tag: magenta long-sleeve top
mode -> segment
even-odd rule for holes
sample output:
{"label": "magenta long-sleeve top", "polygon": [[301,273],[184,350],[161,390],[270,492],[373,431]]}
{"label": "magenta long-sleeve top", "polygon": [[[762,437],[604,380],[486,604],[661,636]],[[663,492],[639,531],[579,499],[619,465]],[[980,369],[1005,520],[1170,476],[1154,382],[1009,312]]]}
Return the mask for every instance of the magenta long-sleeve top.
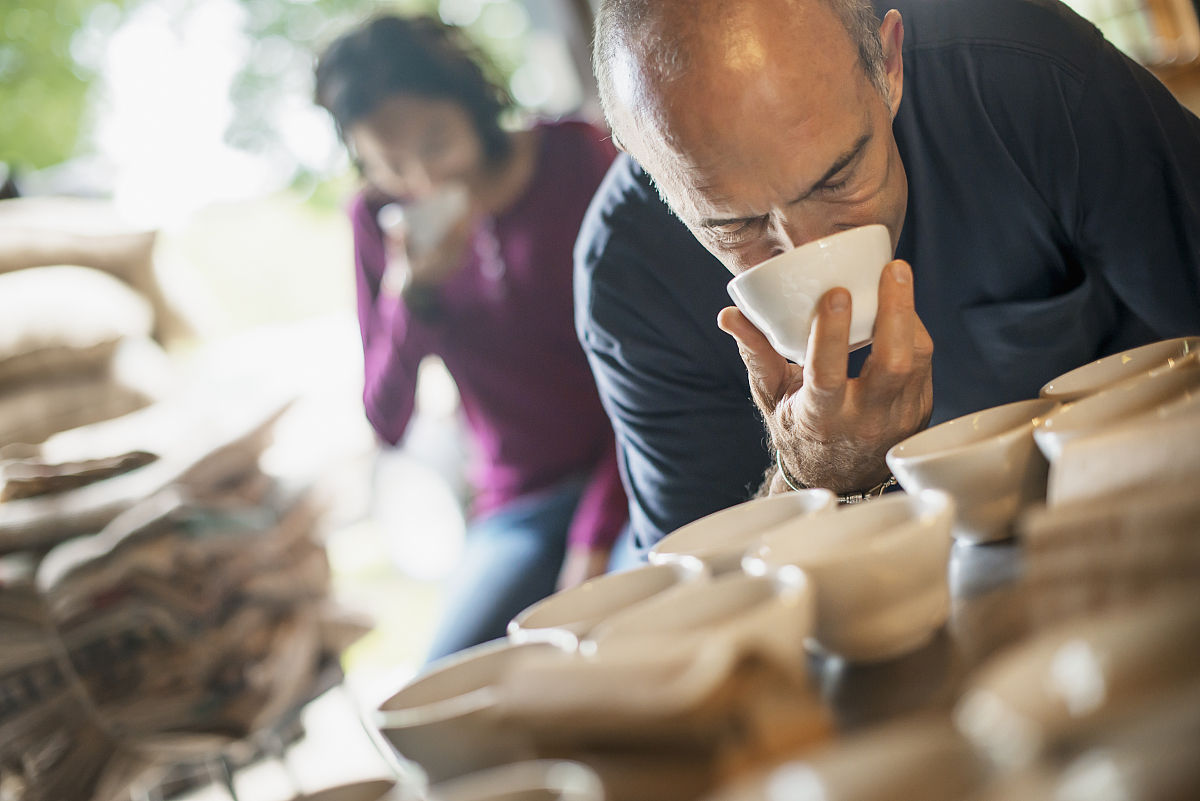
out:
{"label": "magenta long-sleeve top", "polygon": [[382,202],[360,193],[350,209],[356,259],[358,314],[365,355],[364,404],[367,418],[382,439],[394,445],[401,439],[413,413],[418,364],[427,355],[439,355],[456,382],[477,455],[470,472],[475,491],[473,514],[482,514],[576,476],[588,480],[568,534],[571,545],[608,547],[626,521],[628,507],[617,467],[614,437],[573,326],[572,249],[586,207],[615,154],[607,135],[581,121],[539,124],[538,163],[528,188],[507,210],[477,227],[463,267],[439,288],[439,314],[433,319],[414,317],[400,300],[379,293],[385,265],[384,237],[375,217]]}

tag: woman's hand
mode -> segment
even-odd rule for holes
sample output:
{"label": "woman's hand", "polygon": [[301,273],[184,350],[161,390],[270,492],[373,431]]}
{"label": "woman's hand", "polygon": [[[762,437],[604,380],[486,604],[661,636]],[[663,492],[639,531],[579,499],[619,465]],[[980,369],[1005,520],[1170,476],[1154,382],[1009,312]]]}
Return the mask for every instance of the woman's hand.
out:
{"label": "woman's hand", "polygon": [[459,271],[467,263],[467,255],[477,218],[473,212],[468,212],[454,222],[437,244],[423,251],[412,248],[404,223],[385,226],[385,249],[387,261],[382,283],[382,291],[394,296],[400,296],[411,289],[427,290],[439,287]]}

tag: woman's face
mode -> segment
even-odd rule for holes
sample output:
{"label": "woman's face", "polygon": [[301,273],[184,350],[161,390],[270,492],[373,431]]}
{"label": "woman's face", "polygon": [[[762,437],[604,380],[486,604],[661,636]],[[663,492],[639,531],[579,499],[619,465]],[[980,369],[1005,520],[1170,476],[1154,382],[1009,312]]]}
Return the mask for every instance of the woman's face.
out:
{"label": "woman's face", "polygon": [[385,101],[371,114],[348,128],[346,132],[348,143],[357,156],[366,180],[385,194],[400,199],[420,198],[447,182],[476,183],[483,171],[486,161],[482,141],[467,111],[454,100],[428,98],[412,95],[397,95]]}

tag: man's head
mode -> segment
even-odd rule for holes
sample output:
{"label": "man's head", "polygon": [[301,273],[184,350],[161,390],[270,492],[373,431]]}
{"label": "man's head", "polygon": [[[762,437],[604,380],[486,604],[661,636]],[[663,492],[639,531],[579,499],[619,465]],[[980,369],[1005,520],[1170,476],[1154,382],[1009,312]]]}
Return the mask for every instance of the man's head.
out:
{"label": "man's head", "polygon": [[844,228],[875,222],[887,224],[895,245],[904,221],[908,186],[890,126],[902,94],[902,25],[898,12],[889,12],[880,25],[867,0],[603,0],[597,19],[595,63],[604,111],[619,143],[647,169],[666,200],[702,244],[737,273],[775,254]]}

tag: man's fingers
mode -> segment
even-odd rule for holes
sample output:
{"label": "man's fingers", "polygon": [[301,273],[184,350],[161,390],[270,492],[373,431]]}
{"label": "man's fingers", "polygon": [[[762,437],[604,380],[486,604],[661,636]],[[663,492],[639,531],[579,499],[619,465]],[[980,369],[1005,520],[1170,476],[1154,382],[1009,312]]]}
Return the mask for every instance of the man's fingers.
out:
{"label": "man's fingers", "polygon": [[878,306],[871,354],[863,374],[870,393],[890,395],[899,391],[907,383],[914,368],[915,333],[919,322],[915,313],[911,270],[904,261],[896,260],[887,265],[881,275],[878,292]]}
{"label": "man's fingers", "polygon": [[804,368],[806,395],[818,410],[840,408],[847,381],[851,311],[850,293],[845,288],[835,288],[826,293],[821,299],[809,338]]}
{"label": "man's fingers", "polygon": [[734,305],[721,310],[717,317],[717,325],[736,340],[741,356],[746,365],[751,388],[767,407],[766,411],[771,412],[788,387],[789,365],[786,359],[775,350],[762,332]]}

